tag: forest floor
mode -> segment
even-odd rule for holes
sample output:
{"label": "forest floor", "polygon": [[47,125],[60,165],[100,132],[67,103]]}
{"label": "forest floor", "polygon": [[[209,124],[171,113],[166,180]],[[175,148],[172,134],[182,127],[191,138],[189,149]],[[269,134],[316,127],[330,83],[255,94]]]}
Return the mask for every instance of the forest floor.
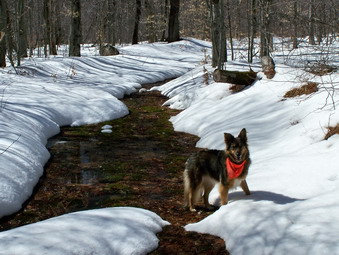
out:
{"label": "forest floor", "polygon": [[[124,98],[123,100],[130,110],[130,114],[123,118],[105,122],[95,125],[89,125],[78,127],[65,127],[61,129],[61,133],[49,140],[49,149],[52,156],[45,168],[45,174],[41,179],[33,195],[18,214],[1,219],[0,230],[5,230],[75,211],[116,206],[129,206],[138,207],[150,210],[156,213],[165,220],[169,221],[171,225],[164,227],[163,231],[158,234],[160,241],[158,249],[150,254],[228,254],[223,240],[214,236],[185,231],[183,227],[189,223],[197,222],[208,216],[211,212],[203,211],[198,214],[183,210],[183,185],[182,174],[187,157],[194,151],[197,138],[191,135],[174,131],[172,125],[169,121],[169,117],[179,112],[162,106],[167,97],[161,96],[159,92],[138,92]],[[101,133],[103,125],[112,125],[112,133]],[[152,87],[159,84],[145,84],[145,88]]]}

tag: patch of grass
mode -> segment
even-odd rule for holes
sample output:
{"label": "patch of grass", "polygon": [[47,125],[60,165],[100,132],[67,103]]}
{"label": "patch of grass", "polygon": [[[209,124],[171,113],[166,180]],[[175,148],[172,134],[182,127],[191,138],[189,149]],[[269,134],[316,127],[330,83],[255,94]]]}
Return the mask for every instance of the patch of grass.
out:
{"label": "patch of grass", "polygon": [[144,111],[148,113],[152,113],[163,112],[164,110],[160,107],[156,105],[157,106],[148,105],[147,106],[143,106],[142,109]]}
{"label": "patch of grass", "polygon": [[125,169],[127,168],[129,164],[128,162],[114,161],[103,165],[103,171],[110,174],[112,173],[116,173],[116,174],[120,173],[124,173]]}
{"label": "patch of grass", "polygon": [[96,130],[95,126],[91,125],[84,125],[84,126],[65,128],[65,130],[63,131],[63,135],[66,136],[73,136],[88,137],[92,137],[96,135],[98,131]]}
{"label": "patch of grass", "polygon": [[100,183],[113,183],[118,182],[123,180],[125,176],[125,174],[121,173],[115,173],[117,174],[111,173],[107,175],[99,180]]}
{"label": "patch of grass", "polygon": [[328,131],[324,138],[326,140],[330,138],[332,136],[337,134],[338,136],[339,132],[339,122],[336,126],[332,127],[328,127]]}
{"label": "patch of grass", "polygon": [[284,98],[290,98],[299,96],[304,95],[308,95],[314,93],[318,91],[318,83],[312,82],[308,82],[308,83],[298,88],[294,88],[289,91],[285,93]]}

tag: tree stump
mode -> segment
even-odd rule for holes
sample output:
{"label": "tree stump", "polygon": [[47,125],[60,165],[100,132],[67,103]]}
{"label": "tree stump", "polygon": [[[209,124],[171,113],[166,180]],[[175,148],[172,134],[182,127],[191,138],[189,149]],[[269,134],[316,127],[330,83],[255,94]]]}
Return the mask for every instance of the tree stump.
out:
{"label": "tree stump", "polygon": [[243,85],[247,86],[252,84],[255,81],[257,73],[251,70],[249,71],[243,72],[235,71],[231,71],[216,69],[213,73],[213,78],[215,82],[221,82],[230,83],[236,85]]}
{"label": "tree stump", "polygon": [[270,56],[264,56],[261,58],[262,68],[262,69],[264,73],[268,79],[272,79],[275,75],[275,64],[273,60]]}

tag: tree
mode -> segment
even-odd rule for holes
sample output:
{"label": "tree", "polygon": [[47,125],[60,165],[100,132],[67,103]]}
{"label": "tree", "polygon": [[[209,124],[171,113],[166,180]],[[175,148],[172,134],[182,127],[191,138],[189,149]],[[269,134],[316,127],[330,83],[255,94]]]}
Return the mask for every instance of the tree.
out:
{"label": "tree", "polygon": [[17,55],[18,67],[20,64],[20,58],[23,57],[27,57],[27,50],[28,46],[27,37],[26,20],[25,5],[25,0],[19,0],[18,3],[17,9],[18,17],[18,33],[17,52],[18,57]]}
{"label": "tree", "polygon": [[271,21],[270,17],[271,1],[273,0],[260,0],[260,51],[260,55],[261,57],[265,56],[269,56],[270,52],[270,46],[272,42],[272,36],[270,32],[270,23]]}
{"label": "tree", "polygon": [[7,30],[6,21],[6,13],[7,5],[6,0],[0,0],[0,12],[1,10],[0,17],[0,66],[1,68],[6,67],[6,54],[7,50],[6,43],[6,34]]}
{"label": "tree", "polygon": [[311,0],[310,2],[309,9],[309,42],[311,45],[315,45],[315,38],[314,40],[315,32],[315,0]]}
{"label": "tree", "polygon": [[115,45],[116,41],[115,30],[116,30],[115,26],[116,12],[116,0],[111,0],[106,2],[108,2],[108,6],[107,23],[108,21],[107,30],[107,40],[110,44]]}
{"label": "tree", "polygon": [[44,53],[45,51],[45,56],[46,58],[48,54],[47,51],[47,45],[48,47],[50,56],[51,55],[57,55],[56,43],[55,28],[55,21],[54,17],[55,15],[53,6],[55,6],[52,0],[44,0],[44,21],[45,21],[44,25],[45,29],[44,34],[45,32],[44,40],[45,44]]}
{"label": "tree", "polygon": [[248,20],[248,62],[252,63],[253,59],[254,51],[254,39],[256,35],[257,20],[256,17],[256,0],[249,0],[249,9],[248,7],[250,14]]}
{"label": "tree", "polygon": [[222,69],[225,62],[227,58],[226,45],[225,24],[224,11],[224,0],[210,0],[210,9],[211,27],[212,49],[212,66],[217,68]]}
{"label": "tree", "polygon": [[79,0],[71,0],[71,22],[70,33],[69,52],[69,56],[81,56],[80,49],[80,45],[82,40],[81,25],[81,1]]}
{"label": "tree", "polygon": [[132,44],[138,44],[139,25],[140,21],[141,11],[141,0],[136,0],[136,9],[135,18],[133,34]]}
{"label": "tree", "polygon": [[6,0],[0,0],[0,9],[1,13],[0,22],[0,31],[3,32],[2,37],[2,39],[0,43],[0,57],[1,67],[5,67],[6,65],[6,56],[7,56],[12,66],[14,66],[13,53],[14,49],[16,48],[14,43],[13,36],[13,32],[11,24],[12,24],[7,2]]}
{"label": "tree", "polygon": [[170,9],[168,27],[168,36],[167,40],[168,42],[172,42],[180,40],[179,25],[179,16],[180,4],[180,0],[170,0]]}
{"label": "tree", "polygon": [[296,0],[293,4],[292,2],[292,13],[293,17],[292,21],[293,27],[292,39],[293,43],[293,49],[296,49],[298,46],[298,13],[298,4]]}

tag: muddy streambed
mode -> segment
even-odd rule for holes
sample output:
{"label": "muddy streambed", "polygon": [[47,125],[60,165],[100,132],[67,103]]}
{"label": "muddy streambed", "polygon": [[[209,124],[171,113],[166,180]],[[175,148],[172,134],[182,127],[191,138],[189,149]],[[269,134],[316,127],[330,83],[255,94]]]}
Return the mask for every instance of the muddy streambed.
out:
{"label": "muddy streambed", "polygon": [[[151,254],[227,254],[224,241],[217,237],[184,231],[183,226],[189,223],[198,221],[208,216],[211,212],[193,213],[184,210],[182,206],[183,194],[182,173],[185,161],[191,152],[195,150],[196,137],[183,133],[175,132],[168,119],[179,112],[161,106],[166,99],[157,92],[146,92],[135,93],[123,99],[130,110],[130,114],[123,118],[93,125],[89,125],[78,127],[62,127],[60,134],[50,139],[47,146],[51,154],[51,158],[45,167],[45,173],[37,186],[33,195],[20,212],[16,214],[1,220],[0,230],[5,230],[75,211],[117,206],[131,206],[144,208],[153,211],[172,224],[157,235],[160,239],[159,248]],[[162,83],[145,85],[146,89]]]}

